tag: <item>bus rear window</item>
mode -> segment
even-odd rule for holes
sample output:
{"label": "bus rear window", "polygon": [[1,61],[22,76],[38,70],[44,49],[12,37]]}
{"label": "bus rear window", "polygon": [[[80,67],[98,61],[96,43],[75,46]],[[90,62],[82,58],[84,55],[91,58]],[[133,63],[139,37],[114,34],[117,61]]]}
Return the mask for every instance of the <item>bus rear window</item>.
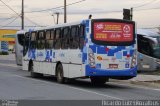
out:
{"label": "bus rear window", "polygon": [[93,42],[99,44],[116,45],[129,45],[134,43],[135,33],[135,26],[134,22],[130,21],[118,20],[94,20],[92,23],[92,36],[93,34],[92,38]]}

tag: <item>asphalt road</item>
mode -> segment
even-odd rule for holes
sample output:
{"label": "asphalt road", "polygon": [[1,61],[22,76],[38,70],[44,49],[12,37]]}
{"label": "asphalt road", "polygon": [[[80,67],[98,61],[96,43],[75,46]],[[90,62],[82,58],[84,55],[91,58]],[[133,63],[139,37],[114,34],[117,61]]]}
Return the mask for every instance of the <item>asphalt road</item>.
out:
{"label": "asphalt road", "polygon": [[16,66],[15,62],[14,55],[10,55],[5,57],[1,56],[0,57],[0,99],[3,100],[7,99],[8,100],[147,100],[159,100],[160,98],[160,89],[157,89],[135,86],[125,84],[116,82],[109,82],[102,86],[93,86],[90,82],[89,80],[77,80],[71,83],[67,84],[58,84],[55,79],[55,78],[50,76],[50,77],[46,76],[42,78],[31,78],[29,72],[25,71],[24,71],[20,68],[22,67]]}

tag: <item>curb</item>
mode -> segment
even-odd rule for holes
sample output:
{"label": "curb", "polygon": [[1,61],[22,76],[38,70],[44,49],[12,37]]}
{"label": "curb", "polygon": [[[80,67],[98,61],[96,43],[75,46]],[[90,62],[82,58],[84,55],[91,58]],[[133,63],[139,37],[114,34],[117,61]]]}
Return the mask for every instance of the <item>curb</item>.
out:
{"label": "curb", "polygon": [[130,84],[131,86],[135,86],[133,85],[137,86],[135,85],[145,87],[150,87],[160,89],[160,80],[156,81],[139,81],[125,80],[119,80],[112,79],[108,82],[122,83],[125,84]]}
{"label": "curb", "polygon": [[130,84],[132,84],[144,86],[158,88],[160,88],[160,81],[145,81],[147,82],[141,81],[130,81]]}

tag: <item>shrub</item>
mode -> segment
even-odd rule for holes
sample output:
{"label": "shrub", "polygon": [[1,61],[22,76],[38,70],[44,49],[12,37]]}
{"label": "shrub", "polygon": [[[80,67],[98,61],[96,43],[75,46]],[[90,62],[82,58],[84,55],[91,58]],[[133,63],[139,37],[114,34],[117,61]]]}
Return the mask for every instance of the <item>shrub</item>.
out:
{"label": "shrub", "polygon": [[0,52],[0,55],[9,55],[9,53],[7,52],[2,52],[4,51]]}

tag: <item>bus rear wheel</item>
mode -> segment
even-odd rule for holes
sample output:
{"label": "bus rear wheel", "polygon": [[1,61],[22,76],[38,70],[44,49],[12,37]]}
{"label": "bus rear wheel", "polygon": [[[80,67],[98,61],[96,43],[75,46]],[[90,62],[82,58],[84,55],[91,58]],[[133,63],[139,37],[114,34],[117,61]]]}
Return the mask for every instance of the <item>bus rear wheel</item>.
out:
{"label": "bus rear wheel", "polygon": [[61,64],[58,64],[57,68],[56,69],[56,74],[57,82],[60,83],[64,83],[64,79],[63,68]]}
{"label": "bus rear wheel", "polygon": [[91,82],[92,84],[97,85],[102,85],[109,81],[109,78],[108,77],[104,77],[94,76],[89,78],[91,79]]}

